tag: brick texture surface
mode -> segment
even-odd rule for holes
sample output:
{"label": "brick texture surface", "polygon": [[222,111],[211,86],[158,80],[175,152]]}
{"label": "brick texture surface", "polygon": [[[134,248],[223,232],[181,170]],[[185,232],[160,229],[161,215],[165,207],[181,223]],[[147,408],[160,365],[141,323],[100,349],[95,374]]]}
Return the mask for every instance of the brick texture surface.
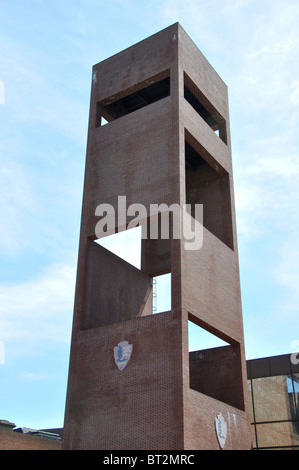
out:
{"label": "brick texture surface", "polygon": [[44,437],[38,436],[31,434],[24,434],[12,431],[11,429],[0,429],[0,450],[61,450],[61,441]]}
{"label": "brick texture surface", "polygon": [[[171,312],[168,312],[97,329],[82,331],[78,336],[76,354],[78,359],[76,369],[72,371],[72,390],[69,398],[68,421],[64,433],[67,447],[78,449],[169,449],[182,448],[182,400],[180,362],[180,343],[178,323]],[[123,340],[127,340],[133,347],[132,355],[126,367],[121,371],[117,368],[113,354],[113,347]]]}
{"label": "brick texture surface", "polygon": [[[72,339],[63,444],[64,449],[199,449],[218,448],[215,430],[215,418],[221,411],[228,424],[227,449],[250,448],[250,428],[247,411],[246,376],[234,201],[227,87],[178,23],[98,64],[93,67],[88,136]],[[116,212],[114,228],[119,229],[118,196],[126,196],[127,207],[132,203],[143,204],[149,216],[150,204],[183,204],[189,201],[204,204],[203,247],[196,251],[187,251],[183,239],[171,239],[168,244],[160,240],[142,243],[142,271],[134,270],[92,246],[97,220],[95,208],[102,203],[111,203]],[[222,375],[223,390],[191,389],[188,343],[188,318],[229,342],[238,353],[234,360],[235,375],[232,384],[226,384],[225,360]],[[170,76],[170,95],[138,110],[101,126],[99,120],[104,106],[136,91],[162,76]],[[150,314],[152,275],[171,271],[171,311],[155,315]],[[213,119],[222,118],[220,137],[184,98],[184,84],[192,84],[192,92],[198,90]],[[124,370],[119,371],[114,362],[113,349],[123,339],[133,344],[132,356]],[[206,162],[191,175],[186,172],[185,140]],[[234,386],[243,396],[240,400],[228,401],[227,396]],[[209,366],[203,362],[197,366],[208,376]],[[122,224],[129,223],[133,217],[127,217]]]}

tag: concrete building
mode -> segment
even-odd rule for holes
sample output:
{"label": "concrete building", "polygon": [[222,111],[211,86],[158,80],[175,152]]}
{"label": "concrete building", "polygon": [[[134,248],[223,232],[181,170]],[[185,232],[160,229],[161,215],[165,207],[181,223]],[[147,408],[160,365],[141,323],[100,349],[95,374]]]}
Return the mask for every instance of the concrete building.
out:
{"label": "concrete building", "polygon": [[[238,262],[227,86],[178,23],[93,66],[86,163],[70,361],[63,444],[63,449],[169,449],[250,449],[251,443]],[[97,240],[136,224],[136,213],[143,228],[141,244],[141,265],[139,270],[103,247]],[[188,321],[193,323],[226,342],[226,346],[209,351],[196,352],[189,357],[188,342]],[[171,310],[157,314],[152,314],[153,294],[153,278],[166,273],[171,273]],[[190,222],[193,228],[193,244],[184,228]],[[154,204],[167,206],[163,214],[152,210]],[[180,219],[171,209],[173,204],[180,209]],[[160,230],[155,238],[150,230],[158,225]],[[203,221],[196,209],[203,204]],[[166,226],[171,236],[164,237]],[[190,205],[191,211],[187,212],[185,204]],[[151,236],[144,238],[145,229]],[[177,235],[178,222],[181,233]]]}

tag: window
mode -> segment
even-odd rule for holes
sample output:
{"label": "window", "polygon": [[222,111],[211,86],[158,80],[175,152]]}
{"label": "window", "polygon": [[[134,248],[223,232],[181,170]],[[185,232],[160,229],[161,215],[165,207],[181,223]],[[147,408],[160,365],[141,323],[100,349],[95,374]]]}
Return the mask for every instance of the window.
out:
{"label": "window", "polygon": [[252,360],[247,362],[248,380],[248,386],[250,391],[251,403],[252,434],[254,438],[254,448],[259,449],[299,449],[299,374],[291,372],[291,365],[289,355],[267,358]]}
{"label": "window", "polygon": [[292,422],[293,426],[293,432],[298,435],[299,435],[299,384],[299,377],[293,376],[288,376],[287,378],[287,382],[289,401],[291,417]]}

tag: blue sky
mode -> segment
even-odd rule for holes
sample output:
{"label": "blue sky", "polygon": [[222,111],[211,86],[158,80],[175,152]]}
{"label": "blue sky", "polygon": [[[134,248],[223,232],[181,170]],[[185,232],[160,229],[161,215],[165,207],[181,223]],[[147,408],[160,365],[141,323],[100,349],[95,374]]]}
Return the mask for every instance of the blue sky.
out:
{"label": "blue sky", "polygon": [[228,85],[229,95],[244,326],[246,353],[248,359],[292,352],[292,343],[299,340],[298,300],[299,262],[298,242],[299,220],[299,146],[298,142],[299,102],[298,28],[299,0],[198,0],[170,1],[96,0],[0,1],[0,262],[0,354],[0,418],[14,421],[16,425],[37,428],[62,426],[64,410],[73,306],[85,157],[92,65],[178,21]]}

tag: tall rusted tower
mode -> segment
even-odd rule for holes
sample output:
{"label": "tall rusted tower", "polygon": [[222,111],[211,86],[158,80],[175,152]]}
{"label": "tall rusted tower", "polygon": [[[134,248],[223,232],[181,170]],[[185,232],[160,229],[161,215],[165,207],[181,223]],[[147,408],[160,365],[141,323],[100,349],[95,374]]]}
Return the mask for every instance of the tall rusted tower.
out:
{"label": "tall rusted tower", "polygon": [[[246,394],[247,390],[234,201],[227,87],[178,23],[177,23],[93,67],[85,177],[72,338],[63,445],[64,449],[180,449],[249,449],[251,443]],[[148,213],[147,224],[151,223],[151,204],[203,205],[203,245],[198,249],[187,249],[183,236],[142,240],[141,269],[136,268],[96,243],[98,216],[96,209],[99,205],[108,204],[115,209],[115,217],[108,227],[117,231],[132,220],[133,214],[119,214],[119,196],[125,196],[127,206],[142,205]],[[188,322],[192,322],[225,341],[228,345],[188,354]],[[152,279],[164,273],[171,273],[171,310],[152,315]]]}

